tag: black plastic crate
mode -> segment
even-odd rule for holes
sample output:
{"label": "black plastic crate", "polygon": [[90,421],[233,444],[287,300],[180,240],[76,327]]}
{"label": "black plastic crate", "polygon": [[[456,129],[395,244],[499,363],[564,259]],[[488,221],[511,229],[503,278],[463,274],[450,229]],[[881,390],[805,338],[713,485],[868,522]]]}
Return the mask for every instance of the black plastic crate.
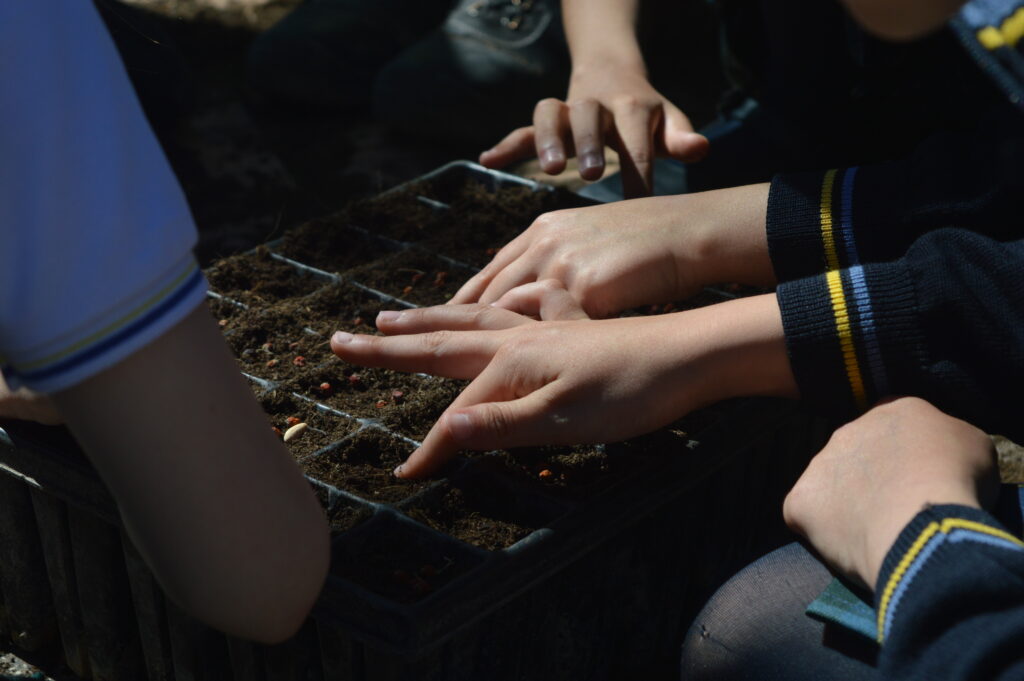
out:
{"label": "black plastic crate", "polygon": [[[332,571],[310,619],[295,639],[273,648],[230,639],[195,622],[164,599],[150,573],[122,531],[113,501],[73,442],[63,430],[13,422],[0,431],[0,492],[0,536],[5,556],[0,568],[0,634],[31,650],[61,646],[70,667],[85,678],[104,679],[483,679],[567,679],[674,678],[676,647],[690,619],[714,587],[750,559],[781,541],[781,498],[823,436],[823,428],[787,401],[751,399],[728,401],[683,420],[682,426],[646,438],[666,450],[571,494],[509,470],[499,454],[485,454],[457,460],[442,477],[394,498],[372,499],[365,493],[310,477],[332,520]],[[490,192],[511,185],[549,193],[550,187],[460,161],[392,191],[431,186],[433,195],[415,199],[442,215],[454,187],[471,180]],[[388,437],[411,448],[419,443],[376,416],[339,411],[308,394],[296,394],[328,418],[348,421],[347,434],[299,460],[306,471],[327,470],[330,457],[363,438]],[[508,524],[512,544],[504,548],[474,546],[448,536],[443,502],[455,494],[496,525]],[[353,225],[354,244],[371,244],[376,258],[411,251],[430,253],[452,267],[469,267],[420,243],[381,239]],[[277,259],[330,285],[350,286],[389,305],[413,305],[346,275],[310,267],[275,253]],[[289,385],[251,376],[262,390],[286,390]],[[729,297],[728,292],[708,290],[708,302]]]}

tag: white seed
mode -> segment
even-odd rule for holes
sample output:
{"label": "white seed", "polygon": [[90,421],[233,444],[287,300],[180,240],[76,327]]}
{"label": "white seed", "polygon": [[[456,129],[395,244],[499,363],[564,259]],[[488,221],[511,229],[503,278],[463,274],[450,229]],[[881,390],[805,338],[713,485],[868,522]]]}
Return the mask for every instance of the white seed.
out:
{"label": "white seed", "polygon": [[308,427],[306,423],[300,422],[288,428],[283,435],[283,441],[288,442],[293,439],[299,437]]}

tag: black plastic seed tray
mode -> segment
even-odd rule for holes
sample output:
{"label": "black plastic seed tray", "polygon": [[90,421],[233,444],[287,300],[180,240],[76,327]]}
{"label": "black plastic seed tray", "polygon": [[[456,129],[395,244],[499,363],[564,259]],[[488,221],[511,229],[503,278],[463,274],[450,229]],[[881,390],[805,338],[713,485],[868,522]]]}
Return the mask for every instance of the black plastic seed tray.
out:
{"label": "black plastic seed tray", "polygon": [[[619,464],[587,485],[560,486],[513,465],[507,453],[485,453],[459,458],[440,479],[398,489],[362,488],[332,474],[335,461],[351,462],[356,452],[371,464],[380,442],[406,454],[419,444],[401,418],[342,410],[308,389],[291,395],[315,410],[323,437],[338,423],[344,435],[297,459],[324,505],[332,525],[332,570],[309,622],[291,642],[273,648],[231,640],[193,621],[167,601],[121,529],[114,504],[86,460],[62,430],[13,422],[0,431],[1,504],[0,632],[25,648],[61,647],[70,667],[86,679],[153,679],[573,679],[674,678],[676,648],[690,619],[714,587],[750,558],[782,541],[780,503],[783,495],[821,439],[823,428],[788,402],[763,399],[724,402],[639,441],[604,447],[609,460]],[[339,228],[351,233],[353,247],[372,255],[345,271],[311,266],[275,252],[272,257],[329,287],[344,287],[389,307],[412,307],[414,303],[366,284],[364,276],[399,253],[422,252],[467,277],[473,266],[431,247],[432,231],[410,240],[383,238],[354,223]],[[442,219],[468,182],[474,184],[474,200],[511,186],[552,193],[553,188],[467,163],[455,163],[388,192],[420,203]],[[495,527],[512,528],[505,540],[487,546],[454,538],[456,524],[444,506],[452,498]],[[257,361],[250,377],[259,396],[294,389],[296,384],[261,376]],[[337,360],[325,359],[312,369],[344,372]],[[708,290],[704,304],[731,296],[727,291]],[[303,328],[302,335],[328,337],[324,329]],[[295,299],[314,300],[323,288]],[[423,386],[441,379],[418,376]]]}

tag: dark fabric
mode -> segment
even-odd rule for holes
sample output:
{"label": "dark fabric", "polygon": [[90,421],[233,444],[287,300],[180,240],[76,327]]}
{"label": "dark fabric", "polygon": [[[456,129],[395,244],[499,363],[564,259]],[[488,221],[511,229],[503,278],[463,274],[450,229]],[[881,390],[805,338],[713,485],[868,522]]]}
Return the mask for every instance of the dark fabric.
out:
{"label": "dark fabric", "polygon": [[681,678],[687,681],[824,681],[867,681],[879,678],[871,664],[878,648],[858,635],[826,625],[807,616],[804,610],[831,581],[833,575],[800,544],[791,544],[770,553],[744,569],[718,590],[695,620],[686,637],[682,651]]}
{"label": "dark fabric", "polygon": [[1019,386],[1024,379],[1024,241],[1001,243],[964,230],[943,229],[919,238],[900,261],[859,266],[782,284],[777,291],[791,363],[803,400],[837,416],[851,417],[885,395],[912,395],[922,397],[947,413],[966,420],[990,432],[1000,432],[1018,441],[1024,438],[1024,423],[1019,414]]}
{"label": "dark fabric", "polygon": [[1024,543],[1007,533],[991,515],[975,509],[956,506],[937,506],[923,511],[906,527],[885,559],[878,581],[875,609],[887,618],[879,667],[883,678],[898,681],[966,680],[1007,681],[1024,679]]}
{"label": "dark fabric", "polygon": [[837,268],[870,262],[887,262],[900,257],[917,238],[932,230],[947,227],[965,228],[1006,242],[1024,235],[1017,209],[1024,187],[1024,117],[1008,104],[990,112],[970,132],[950,131],[932,136],[906,159],[835,171],[833,179],[823,171],[778,175],[772,181],[767,218],[769,248],[778,281],[786,281],[819,273],[830,268],[824,249],[824,232],[829,230],[836,245]]}

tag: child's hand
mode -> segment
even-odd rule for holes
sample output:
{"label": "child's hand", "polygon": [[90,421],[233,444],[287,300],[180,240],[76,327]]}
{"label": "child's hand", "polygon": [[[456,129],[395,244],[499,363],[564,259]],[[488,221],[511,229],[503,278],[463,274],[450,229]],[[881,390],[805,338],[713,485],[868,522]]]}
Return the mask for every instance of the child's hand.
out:
{"label": "child's hand", "polygon": [[63,423],[63,419],[49,396],[41,395],[24,388],[12,392],[0,374],[0,419],[15,419],[38,422],[47,425],[57,425]]}
{"label": "child's hand", "polygon": [[902,398],[883,403],[836,431],[827,445],[812,461],[784,502],[786,522],[810,541],[825,560],[840,571],[872,589],[884,559],[900,532],[926,504],[956,504],[977,507],[993,498],[999,481],[992,443],[984,433],[969,424],[948,416],[918,398]]}
{"label": "child's hand", "polygon": [[619,153],[625,198],[650,195],[653,184],[653,162],[656,156],[669,156],[685,162],[698,161],[708,153],[708,140],[696,132],[685,114],[651,86],[642,70],[606,63],[600,68],[574,70],[566,100],[551,98],[540,101],[534,111],[533,125],[515,130],[491,149],[480,154],[480,163],[490,168],[502,168],[515,161],[536,156],[544,172],[556,175],[565,169],[567,157],[578,156],[580,177],[592,181],[601,178],[605,168],[604,145],[612,146]]}
{"label": "child's hand", "polygon": [[592,443],[620,440],[658,428],[700,406],[735,395],[795,395],[796,390],[786,356],[780,315],[774,296],[759,296],[678,314],[625,319],[525,323],[503,328],[493,307],[477,305],[448,306],[381,314],[377,326],[390,337],[335,334],[331,350],[351,363],[474,380],[451,405],[400,471],[403,478],[427,476],[462,448],[479,450],[532,445]]}
{"label": "child's hand", "polygon": [[682,196],[649,198],[549,213],[539,217],[530,227],[499,251],[495,258],[453,296],[451,303],[495,302],[514,287],[551,278],[560,282],[591,317],[604,317],[634,306],[674,301],[691,296],[707,284],[731,282],[770,286],[775,280],[768,253],[765,223],[769,185],[763,184]]}

